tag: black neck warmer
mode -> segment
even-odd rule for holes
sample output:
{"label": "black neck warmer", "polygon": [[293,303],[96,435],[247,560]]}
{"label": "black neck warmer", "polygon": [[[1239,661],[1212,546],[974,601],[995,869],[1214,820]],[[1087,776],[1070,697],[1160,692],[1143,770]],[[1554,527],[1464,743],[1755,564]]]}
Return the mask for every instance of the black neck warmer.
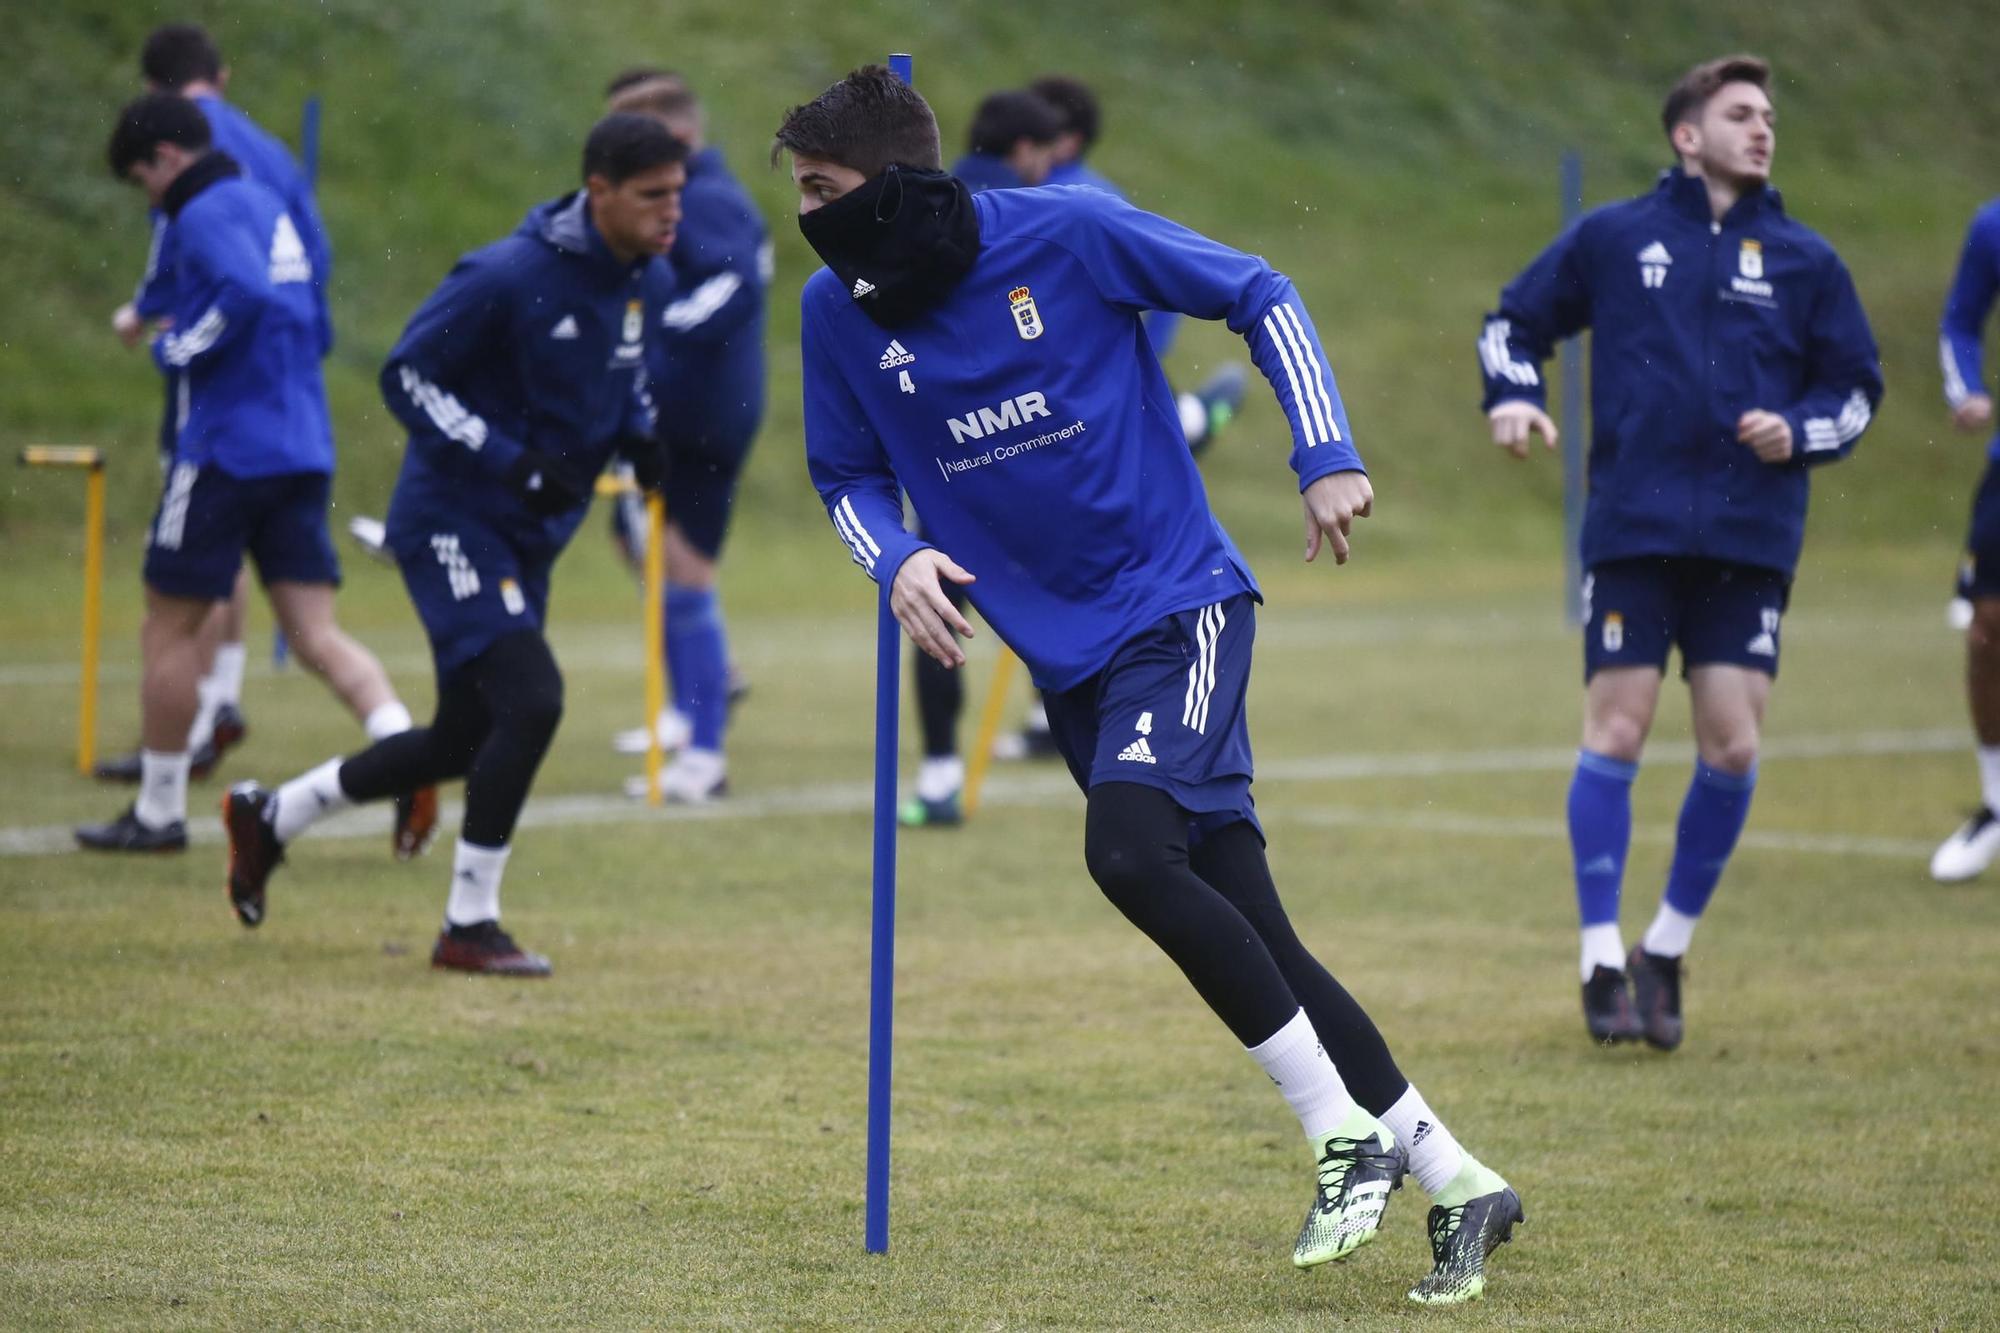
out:
{"label": "black neck warmer", "polygon": [[219,180],[241,175],[241,169],[234,159],[222,151],[210,150],[186,167],[167,188],[161,201],[161,208],[170,219],[176,218],[181,210],[200,192]]}
{"label": "black neck warmer", "polygon": [[891,328],[915,320],[944,299],[977,259],[980,243],[978,222],[970,191],[956,178],[939,171],[915,170],[893,166],[835,201],[799,217],[803,237],[842,282],[860,309],[878,324]]}

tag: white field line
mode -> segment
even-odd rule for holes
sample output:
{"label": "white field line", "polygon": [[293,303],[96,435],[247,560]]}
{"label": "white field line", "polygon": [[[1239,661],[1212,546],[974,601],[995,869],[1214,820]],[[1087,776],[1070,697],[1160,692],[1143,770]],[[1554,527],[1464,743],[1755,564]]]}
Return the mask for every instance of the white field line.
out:
{"label": "white field line", "polygon": [[[651,808],[621,796],[579,794],[531,799],[520,820],[525,826],[638,824],[663,821],[760,819],[784,815],[866,815],[872,804],[872,783],[858,781],[820,784],[737,796],[707,806]],[[1576,761],[1573,748],[1551,748],[1307,757],[1261,763],[1257,781],[1268,789],[1272,784],[1513,772],[1567,771]],[[1318,805],[1304,811],[1267,806],[1259,811],[1267,822],[1401,828],[1451,836],[1529,838],[1567,838],[1561,820],[1471,815],[1425,808],[1397,810]],[[1855,733],[1770,739],[1763,748],[1764,761],[1951,753],[1970,745],[1962,729]],[[1759,832],[1752,828],[1743,835],[1742,846],[1764,850],[1894,858],[1928,857],[1933,845],[1909,840],[1832,834]],[[990,778],[983,800],[989,804],[1027,807],[1075,804],[1080,799],[1067,774],[1059,771]],[[77,852],[70,825],[0,826],[0,857]],[[387,807],[348,811],[315,825],[311,838],[387,838]],[[197,845],[222,842],[221,822],[213,817],[190,820],[190,839]],[[1691,745],[1652,746],[1648,763],[1682,765],[1692,760]],[[1640,828],[1633,835],[1642,842],[1672,842],[1672,830]],[[462,817],[462,803],[445,802],[440,825],[452,830]]]}

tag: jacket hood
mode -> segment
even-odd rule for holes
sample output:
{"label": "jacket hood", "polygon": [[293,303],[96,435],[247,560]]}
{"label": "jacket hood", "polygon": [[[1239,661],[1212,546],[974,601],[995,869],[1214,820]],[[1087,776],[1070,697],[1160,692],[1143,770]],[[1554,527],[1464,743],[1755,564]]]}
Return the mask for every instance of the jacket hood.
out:
{"label": "jacket hood", "polygon": [[532,207],[516,229],[515,235],[538,240],[560,251],[596,260],[622,271],[637,268],[649,260],[645,257],[628,264],[621,261],[610,251],[590,219],[586,191],[579,190]]}

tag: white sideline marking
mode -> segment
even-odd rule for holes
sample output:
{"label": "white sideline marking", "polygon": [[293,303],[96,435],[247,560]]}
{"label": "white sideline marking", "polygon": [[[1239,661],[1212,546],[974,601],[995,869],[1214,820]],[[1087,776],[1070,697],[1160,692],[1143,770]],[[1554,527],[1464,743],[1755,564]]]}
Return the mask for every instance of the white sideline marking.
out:
{"label": "white sideline marking", "polygon": [[[701,806],[670,806],[657,810],[621,796],[575,794],[530,799],[520,821],[525,826],[634,824],[663,821],[758,819],[774,815],[866,815],[872,807],[873,783],[859,781],[822,784],[740,796]],[[1517,772],[1567,771],[1576,761],[1573,747],[1306,757],[1260,763],[1260,784]],[[1309,810],[1261,809],[1267,822],[1331,826],[1388,827],[1468,837],[1567,838],[1566,824],[1559,820],[1466,814],[1432,809],[1402,810],[1317,806]],[[1762,747],[1764,761],[1958,752],[1971,744],[1962,728],[1872,732],[1771,739]],[[1935,845],[1914,840],[1834,834],[1763,832],[1746,830],[1739,845],[1760,850],[1905,859],[1928,858]],[[1074,804],[1080,799],[1066,772],[990,779],[984,798],[987,803],[1024,807]],[[0,857],[77,853],[70,825],[0,826]],[[387,837],[389,815],[385,806],[344,812],[313,827],[311,839]],[[190,841],[198,846],[222,842],[221,821],[211,817],[189,821]],[[1692,761],[1692,744],[1662,744],[1650,748],[1650,762],[1682,764]],[[1671,828],[1634,828],[1635,841],[1671,844]],[[462,819],[462,802],[444,802],[440,826],[450,830]]]}

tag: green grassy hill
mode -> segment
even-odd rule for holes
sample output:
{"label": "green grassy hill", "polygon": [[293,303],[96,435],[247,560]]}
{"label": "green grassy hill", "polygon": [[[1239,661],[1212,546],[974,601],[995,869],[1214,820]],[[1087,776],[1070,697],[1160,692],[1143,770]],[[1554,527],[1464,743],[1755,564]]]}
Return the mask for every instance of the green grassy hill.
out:
{"label": "green grassy hill", "polygon": [[[1692,60],[1741,47],[1775,60],[1782,118],[1778,174],[1794,213],[1829,235],[1853,267],[1889,363],[1890,401],[1860,455],[1821,483],[1815,540],[1955,541],[1979,448],[1947,431],[1936,385],[1934,319],[1968,212],[1999,185],[2000,104],[1989,96],[2000,33],[1973,5],[1928,0],[1888,8],[1853,0],[1787,7],[1363,0],[1330,13],[1271,3],[901,5],[869,0],[811,11],[748,0],[589,4],[244,0],[179,7],[86,0],[16,14],[16,67],[0,92],[0,447],[44,439],[103,443],[117,450],[113,528],[136,540],[150,507],[157,382],[143,359],[116,346],[106,320],[135,278],[144,250],[143,201],[106,175],[101,149],[114,108],[135,89],[137,44],[153,23],[186,16],[208,23],[234,65],[234,99],[290,138],[307,93],[325,97],[322,200],[337,253],[334,299],[341,343],[328,369],[342,449],[342,504],[380,510],[401,442],[374,393],[374,371],[405,317],[457,254],[508,230],[530,203],[566,189],[604,77],[638,60],[685,68],[711,98],[716,136],[770,212],[780,249],[770,421],[749,479],[742,537],[776,554],[832,554],[799,462],[793,294],[814,263],[791,225],[784,181],[762,163],[778,115],[856,63],[907,47],[955,145],[978,95],[1047,70],[1073,71],[1099,85],[1110,123],[1097,163],[1144,203],[1270,258],[1297,278],[1325,333],[1383,504],[1366,538],[1379,558],[1553,549],[1560,501],[1557,468],[1505,469],[1483,440],[1472,346],[1478,318],[1503,280],[1553,233],[1556,159],[1565,144],[1583,151],[1592,203],[1643,190],[1666,156],[1655,123],[1662,90]],[[1259,400],[1210,466],[1220,508],[1254,558],[1292,551],[1277,414]],[[15,548],[74,527],[61,481],[9,475],[0,493],[0,530]],[[1202,328],[1185,337],[1169,369],[1182,376],[1233,352],[1225,331]]]}

